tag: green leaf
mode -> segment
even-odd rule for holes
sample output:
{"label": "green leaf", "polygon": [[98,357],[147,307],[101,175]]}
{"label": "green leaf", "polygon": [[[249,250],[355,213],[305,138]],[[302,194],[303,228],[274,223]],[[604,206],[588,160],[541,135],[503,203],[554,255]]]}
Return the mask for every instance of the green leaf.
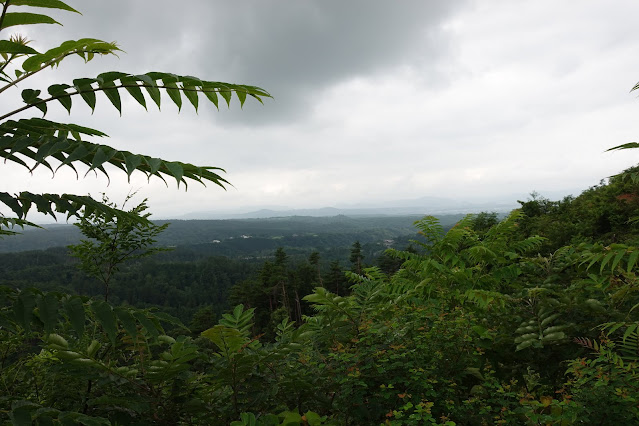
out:
{"label": "green leaf", "polygon": [[219,101],[216,92],[213,90],[206,90],[205,88],[204,92],[205,96],[214,104],[217,109],[219,109]]}
{"label": "green leaf", "polygon": [[227,107],[230,107],[230,104],[232,96],[232,92],[228,89],[223,89],[219,91],[219,93],[225,100],[227,104]]}
{"label": "green leaf", "polygon": [[154,312],[154,316],[160,320],[169,324],[178,326],[184,329],[188,330],[188,327],[187,327],[177,318],[171,315],[164,312]]}
{"label": "green leaf", "polygon": [[133,77],[121,77],[121,82],[125,87],[129,94],[141,105],[146,109],[147,109],[146,101],[142,91],[138,84],[137,85],[137,80]]}
{"label": "green leaf", "polygon": [[217,325],[202,332],[201,336],[206,338],[213,342],[224,353],[226,357],[230,357],[232,353],[239,351],[243,347],[247,340],[240,331],[234,328],[230,328],[223,325]]}
{"label": "green leaf", "polygon": [[112,81],[98,81],[99,86],[113,105],[120,113],[122,112],[121,107],[121,101],[119,93],[116,87],[116,84]]}
{"label": "green leaf", "polygon": [[112,344],[115,344],[115,339],[117,332],[117,326],[116,317],[111,306],[107,303],[102,301],[94,301],[91,305],[93,311],[99,323],[102,325],[103,329],[109,338]]}
{"label": "green leaf", "polygon": [[0,201],[12,209],[12,211],[17,215],[15,216],[21,217],[23,212],[22,207],[16,198],[12,196],[7,193],[2,192],[1,194],[0,192]]}
{"label": "green leaf", "polygon": [[521,343],[516,347],[516,351],[519,351],[525,349],[529,347],[533,344],[534,341],[532,340],[526,340]]}
{"label": "green leaf", "polygon": [[246,92],[242,90],[236,90],[236,94],[240,102],[241,107],[243,107],[244,104],[246,99]]}
{"label": "green leaf", "polygon": [[602,273],[605,267],[610,260],[615,256],[615,252],[614,251],[610,251],[603,259],[600,268],[600,273]]}
{"label": "green leaf", "polygon": [[93,79],[84,78],[82,79],[77,79],[73,80],[74,86],[79,93],[82,98],[87,104],[91,108],[92,112],[95,110],[96,102],[96,97],[95,92],[91,84],[96,81]]}
{"label": "green leaf", "polygon": [[4,29],[13,26],[21,25],[44,24],[61,24],[52,18],[46,15],[30,13],[20,12],[15,12],[11,13],[6,13],[4,20],[2,24],[2,29]]}
{"label": "green leaf", "polygon": [[56,84],[49,87],[48,91],[50,95],[57,98],[57,99],[70,114],[71,111],[72,101],[70,95],[65,91],[71,86],[64,84]]}
{"label": "green leaf", "polygon": [[17,405],[15,402],[9,415],[10,415],[12,422],[14,426],[32,426],[32,417],[31,413],[39,406],[29,403],[22,405]]}
{"label": "green leaf", "polygon": [[611,270],[614,272],[617,266],[621,260],[626,254],[626,250],[624,248],[623,250],[619,250],[613,261],[611,266]]}
{"label": "green leaf", "polygon": [[28,104],[31,104],[39,100],[39,96],[41,92],[40,90],[28,89],[26,89],[21,92],[21,96],[22,96],[24,102]]}
{"label": "green leaf", "polygon": [[183,168],[179,163],[175,162],[164,162],[165,167],[170,171],[172,176],[176,179],[179,188],[179,186],[180,182],[183,181],[184,170]]}
{"label": "green leaf", "polygon": [[76,10],[65,3],[61,1],[57,0],[11,0],[11,6],[25,6],[45,8],[51,8],[69,11],[77,13],[81,13]]}
{"label": "green leaf", "polygon": [[160,91],[157,87],[156,81],[148,75],[135,75],[134,77],[143,83],[144,86],[152,100],[155,102],[159,110],[161,103],[161,95]]}
{"label": "green leaf", "polygon": [[14,305],[14,313],[17,323],[24,328],[27,332],[30,330],[30,326],[33,316],[33,311],[36,306],[36,296],[31,289],[26,289],[20,293]]}
{"label": "green leaf", "polygon": [[72,327],[75,331],[79,339],[84,335],[85,322],[85,314],[84,305],[81,299],[77,296],[71,296],[64,304],[65,311],[68,317]]}
{"label": "green leaf", "polygon": [[190,85],[186,85],[185,83],[184,88],[184,94],[189,101],[193,106],[196,112],[198,111],[199,100],[198,96],[198,92],[194,90],[196,86]]}
{"label": "green leaf", "polygon": [[95,169],[101,167],[105,163],[109,161],[114,156],[117,151],[105,145],[98,148],[95,153],[90,166],[90,170]]}
{"label": "green leaf", "polygon": [[181,90],[180,90],[175,82],[163,82],[166,87],[167,92],[170,98],[175,104],[178,108],[178,110],[181,110],[182,103],[181,94]]}
{"label": "green leaf", "polygon": [[143,161],[143,157],[139,155],[130,155],[125,157],[125,163],[128,180],[130,183],[130,179],[132,172],[139,168]]}
{"label": "green leaf", "polygon": [[639,250],[638,248],[634,248],[634,249],[630,254],[628,260],[627,268],[627,272],[630,273],[637,262],[637,260],[639,257]]}
{"label": "green leaf", "polygon": [[36,50],[24,44],[8,40],[0,40],[0,53],[13,54],[39,54]]}
{"label": "green leaf", "polygon": [[134,313],[135,318],[137,319],[146,331],[148,335],[155,339],[160,333],[159,327],[144,313],[139,311]]}
{"label": "green leaf", "polygon": [[59,300],[56,296],[50,293],[47,293],[38,298],[37,303],[40,320],[43,322],[44,329],[46,333],[52,333],[58,321]]}
{"label": "green leaf", "polygon": [[[616,150],[629,149],[639,148],[639,143],[635,142],[632,142],[628,143],[617,146],[610,148],[606,151]],[[639,88],[639,84],[632,89],[635,90],[638,86]]]}
{"label": "green leaf", "polygon": [[137,336],[138,332],[135,318],[131,312],[127,309],[122,307],[117,307],[119,308],[115,308],[115,312],[118,318],[121,322],[126,332],[135,340]]}
{"label": "green leaf", "polygon": [[631,335],[634,333],[636,334],[636,331],[639,324],[635,323],[628,326],[623,335],[622,341],[625,343],[626,339]]}

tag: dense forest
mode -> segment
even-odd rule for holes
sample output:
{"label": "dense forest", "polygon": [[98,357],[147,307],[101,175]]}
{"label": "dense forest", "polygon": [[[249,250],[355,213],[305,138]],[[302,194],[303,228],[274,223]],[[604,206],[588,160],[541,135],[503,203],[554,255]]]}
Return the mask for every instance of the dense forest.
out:
{"label": "dense forest", "polygon": [[[171,260],[180,250],[159,253],[121,269],[119,279],[139,284],[115,290],[109,304],[101,300],[99,286],[68,288],[80,296],[44,289],[4,287],[2,303],[2,405],[11,419],[27,418],[42,423],[66,419],[85,424],[397,424],[634,424],[639,420],[637,376],[639,337],[636,272],[639,255],[636,213],[639,206],[639,184],[632,182],[633,169],[574,196],[555,202],[534,194],[505,219],[489,213],[466,216],[446,231],[437,218],[425,217],[415,223],[418,234],[409,249],[388,248],[377,258],[367,260],[361,243],[351,243],[347,259],[321,267],[319,251],[296,262],[280,247],[268,259],[239,260],[208,256],[186,264]],[[59,271],[24,268],[23,284],[59,274],[60,257],[71,263],[63,248],[3,255],[3,269],[13,264],[15,277],[20,276],[19,258],[58,266]],[[177,319],[172,298],[187,307],[199,299],[206,304]],[[202,286],[197,277],[208,268],[229,278]],[[219,311],[221,293],[227,293],[234,308]],[[151,299],[161,292],[168,296],[164,307]],[[133,303],[144,298],[153,308]],[[65,272],[73,283],[72,263]],[[187,282],[192,299],[184,298]]]}
{"label": "dense forest", "polygon": [[[353,218],[342,216],[331,218],[312,218],[308,217],[250,220],[180,221],[172,223],[157,236],[155,247],[170,248],[151,257],[130,260],[122,264],[110,283],[110,301],[116,304],[125,303],[138,307],[158,307],[187,323],[196,311],[204,309],[220,314],[229,308],[229,292],[232,286],[244,286],[259,276],[265,260],[276,259],[278,249],[285,252],[290,274],[303,281],[307,275],[305,269],[312,268],[328,281],[343,280],[342,270],[350,268],[351,245],[360,243],[361,256],[367,265],[389,264],[384,252],[388,248],[406,249],[417,235],[412,223],[418,218],[410,217],[381,217]],[[32,250],[0,253],[0,284],[17,288],[34,287],[46,291],[58,291],[97,297],[103,292],[99,280],[78,268],[78,260],[72,256],[68,247],[53,247],[43,250]],[[46,247],[50,244],[78,244],[83,236],[79,228],[71,225],[57,225],[49,229],[32,229],[18,235],[0,241],[0,248]],[[456,215],[441,216],[441,222],[449,229],[462,217]],[[160,227],[166,222],[153,222]],[[311,267],[311,257],[316,259]],[[305,284],[311,285],[316,279]]]}

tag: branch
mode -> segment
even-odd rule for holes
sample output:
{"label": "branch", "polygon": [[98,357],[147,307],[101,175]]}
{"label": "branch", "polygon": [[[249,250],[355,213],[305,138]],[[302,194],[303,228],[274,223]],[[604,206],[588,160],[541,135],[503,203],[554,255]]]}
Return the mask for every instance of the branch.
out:
{"label": "branch", "polygon": [[[18,83],[50,66],[52,66],[62,61],[65,57],[80,53],[76,51],[67,52],[43,64],[39,69],[23,74],[18,78],[17,78],[10,83],[0,88],[0,94],[10,88],[14,86]],[[95,50],[97,51],[85,51],[82,53],[104,54],[103,52]]]}
{"label": "branch", "polygon": [[2,14],[0,17],[0,32],[2,29],[2,25],[8,8],[10,3],[10,0],[6,0],[3,7]]}

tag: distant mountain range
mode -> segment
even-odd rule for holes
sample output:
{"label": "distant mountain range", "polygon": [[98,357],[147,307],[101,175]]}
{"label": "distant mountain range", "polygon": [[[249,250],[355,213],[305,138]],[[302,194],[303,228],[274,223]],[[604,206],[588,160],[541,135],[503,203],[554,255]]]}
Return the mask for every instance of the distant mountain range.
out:
{"label": "distant mountain range", "polygon": [[305,209],[269,208],[259,209],[242,213],[211,211],[192,212],[173,219],[243,219],[299,216],[326,217],[341,215],[354,217],[359,216],[392,216],[415,215],[432,215],[470,213],[477,213],[483,211],[503,213],[510,211],[520,206],[515,201],[509,202],[469,202],[437,197],[422,197],[417,199],[395,201],[387,203],[387,207],[376,207],[372,205],[361,204],[338,207],[309,208]]}

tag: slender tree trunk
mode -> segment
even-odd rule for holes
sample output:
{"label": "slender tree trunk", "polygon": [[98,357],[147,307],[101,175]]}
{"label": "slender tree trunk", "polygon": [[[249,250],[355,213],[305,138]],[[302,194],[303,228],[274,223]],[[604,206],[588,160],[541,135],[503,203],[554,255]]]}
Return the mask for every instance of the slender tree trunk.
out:
{"label": "slender tree trunk", "polygon": [[297,292],[297,288],[295,291],[296,302],[296,306],[297,314],[298,320],[297,318],[298,323],[301,323],[302,319],[301,304],[298,291]]}

